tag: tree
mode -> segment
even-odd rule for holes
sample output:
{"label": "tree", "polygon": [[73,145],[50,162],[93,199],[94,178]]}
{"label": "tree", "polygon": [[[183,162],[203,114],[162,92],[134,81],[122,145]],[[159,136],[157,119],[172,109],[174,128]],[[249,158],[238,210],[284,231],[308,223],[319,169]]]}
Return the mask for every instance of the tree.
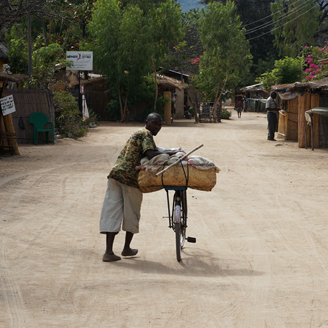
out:
{"label": "tree", "polygon": [[32,62],[33,66],[33,72],[30,81],[31,86],[35,88],[42,89],[47,89],[50,82],[52,82],[55,72],[56,65],[69,67],[71,65],[69,61],[66,61],[66,57],[64,52],[60,45],[55,43],[45,47],[42,47],[33,52],[33,58]]}
{"label": "tree", "polygon": [[192,60],[196,58],[200,57],[203,52],[202,44],[200,38],[200,10],[194,9],[182,14],[182,27],[184,34],[184,38],[179,40],[179,45],[174,47],[170,51],[170,56],[166,58],[166,62],[164,66],[177,71],[184,72],[198,73],[198,65],[193,65]]}
{"label": "tree", "polygon": [[[273,36],[270,32],[273,26],[270,6],[273,0],[234,0],[236,8],[236,13],[240,18],[242,25],[245,29],[246,38],[249,40],[250,50],[253,57],[253,63],[248,74],[244,76],[241,82],[243,86],[253,84],[256,77],[265,72],[268,68],[265,62],[268,62],[270,67],[273,67],[274,60],[279,58],[276,50],[273,46]],[[211,2],[219,2],[225,5],[228,1],[224,0],[202,0],[201,3],[207,4]]]}
{"label": "tree", "polygon": [[245,31],[241,26],[241,22],[239,18],[235,13],[236,8],[233,2],[229,1],[225,5],[218,3],[211,3],[204,9],[202,9],[201,28],[201,39],[204,49],[204,53],[200,58],[200,71],[196,78],[196,86],[205,94],[205,99],[214,101],[214,121],[216,121],[216,109],[224,91],[237,85],[251,63],[251,56],[248,43],[245,37]]}
{"label": "tree", "polygon": [[272,33],[275,37],[274,44],[279,50],[281,55],[288,56],[297,56],[304,47],[306,45],[312,45],[315,43],[314,34],[318,31],[319,27],[320,8],[317,0],[279,0],[272,3],[271,7],[274,26]]}
{"label": "tree", "polygon": [[107,76],[112,90],[116,89],[120,108],[121,117],[121,121],[125,121],[129,97],[131,88],[135,88],[142,84],[143,78],[152,71],[156,74],[156,69],[163,58],[169,51],[168,45],[176,43],[178,39],[182,37],[181,26],[181,15],[180,8],[173,2],[169,0],[165,2],[155,3],[152,1],[131,1],[131,3],[124,3],[114,0],[98,0],[89,26],[89,30],[93,38],[93,48],[95,61],[95,65],[101,72]]}
{"label": "tree", "polygon": [[286,57],[283,59],[275,61],[274,68],[272,71],[262,74],[261,77],[257,78],[257,82],[262,82],[265,90],[269,92],[271,90],[271,86],[277,84],[284,84],[297,82],[302,80],[303,71],[304,67],[304,59],[301,57],[294,58]]}

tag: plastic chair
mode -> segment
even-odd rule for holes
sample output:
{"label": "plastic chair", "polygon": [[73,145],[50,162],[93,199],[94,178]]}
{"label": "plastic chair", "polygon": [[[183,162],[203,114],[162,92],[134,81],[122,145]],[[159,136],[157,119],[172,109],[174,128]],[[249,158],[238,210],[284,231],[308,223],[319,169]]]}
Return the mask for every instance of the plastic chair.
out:
{"label": "plastic chair", "polygon": [[[35,112],[30,116],[29,121],[34,127],[34,133],[33,137],[34,143],[36,146],[38,143],[38,133],[41,132],[45,132],[46,134],[46,143],[48,143],[48,133],[51,132],[52,136],[52,144],[54,144],[54,132],[53,123],[49,121],[48,116],[43,113],[39,112]],[[50,129],[46,129],[44,128],[46,124],[48,124],[52,125]]]}

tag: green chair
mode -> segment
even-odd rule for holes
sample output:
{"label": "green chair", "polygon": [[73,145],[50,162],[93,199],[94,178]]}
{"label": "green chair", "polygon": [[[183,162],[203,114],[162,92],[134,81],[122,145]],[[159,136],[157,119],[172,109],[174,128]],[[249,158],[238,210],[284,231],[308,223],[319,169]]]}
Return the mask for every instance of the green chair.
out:
{"label": "green chair", "polygon": [[[33,131],[34,129],[33,141],[34,139],[34,144],[37,145],[38,143],[38,133],[41,132],[45,132],[46,134],[46,143],[48,143],[48,133],[51,132],[52,136],[52,144],[54,144],[54,132],[53,123],[49,121],[48,116],[43,113],[39,112],[35,112],[30,116],[29,121],[34,126]],[[52,128],[46,129],[44,128],[46,124],[50,124]]]}

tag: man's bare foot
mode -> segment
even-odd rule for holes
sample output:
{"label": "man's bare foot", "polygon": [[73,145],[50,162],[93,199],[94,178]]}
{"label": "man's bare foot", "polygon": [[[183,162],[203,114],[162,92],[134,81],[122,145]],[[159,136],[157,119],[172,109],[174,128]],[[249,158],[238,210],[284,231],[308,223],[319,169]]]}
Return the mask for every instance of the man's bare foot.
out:
{"label": "man's bare foot", "polygon": [[134,256],[138,253],[138,249],[134,249],[128,248],[130,249],[123,249],[122,253],[120,254],[123,256]]}

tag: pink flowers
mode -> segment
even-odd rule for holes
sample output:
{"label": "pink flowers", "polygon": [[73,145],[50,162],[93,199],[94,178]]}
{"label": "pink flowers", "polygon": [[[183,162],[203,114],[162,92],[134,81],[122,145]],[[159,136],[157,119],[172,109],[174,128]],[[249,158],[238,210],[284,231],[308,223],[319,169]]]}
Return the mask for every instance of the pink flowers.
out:
{"label": "pink flowers", "polygon": [[200,60],[200,58],[198,57],[196,58],[190,59],[191,64],[197,64]]}

